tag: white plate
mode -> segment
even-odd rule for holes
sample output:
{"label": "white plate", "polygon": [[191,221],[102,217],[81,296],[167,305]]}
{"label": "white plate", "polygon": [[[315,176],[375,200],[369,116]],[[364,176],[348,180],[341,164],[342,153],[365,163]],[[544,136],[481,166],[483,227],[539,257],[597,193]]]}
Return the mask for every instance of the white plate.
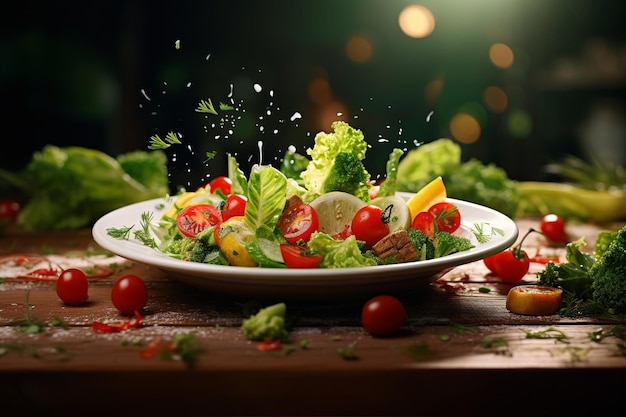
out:
{"label": "white plate", "polygon": [[[447,199],[460,209],[462,222],[458,233],[471,239],[476,247],[470,250],[431,260],[380,266],[328,269],[295,269],[239,267],[203,264],[174,259],[160,253],[131,238],[127,240],[115,239],[107,234],[107,229],[134,226],[133,230],[139,230],[141,213],[153,211],[155,220],[168,208],[164,199],[155,199],[120,208],[105,215],[96,222],[92,230],[95,241],[103,248],[119,256],[156,267],[170,273],[172,277],[197,287],[221,294],[249,297],[302,297],[307,298],[373,295],[384,292],[392,293],[426,286],[456,266],[482,259],[509,247],[516,241],[519,231],[512,219],[492,209],[461,200]],[[479,243],[471,230],[476,230],[476,225],[480,225],[492,236],[487,243]],[[407,200],[413,194],[397,193]]]}

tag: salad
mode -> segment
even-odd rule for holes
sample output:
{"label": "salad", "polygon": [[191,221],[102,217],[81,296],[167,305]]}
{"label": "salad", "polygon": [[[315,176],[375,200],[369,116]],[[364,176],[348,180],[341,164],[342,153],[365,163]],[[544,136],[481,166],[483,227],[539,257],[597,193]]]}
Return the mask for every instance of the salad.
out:
{"label": "salad", "polygon": [[306,149],[307,156],[288,150],[279,169],[269,165],[254,165],[247,177],[233,156],[228,154],[228,175],[218,177],[194,191],[184,191],[175,196],[167,196],[168,209],[157,219],[151,211],[142,213],[139,227],[108,228],[107,235],[119,239],[128,239],[132,233],[137,240],[171,257],[193,262],[246,267],[291,268],[339,268],[383,265],[432,259],[474,248],[470,240],[455,233],[460,226],[461,214],[455,205],[446,201],[445,187],[440,176],[435,178],[407,201],[396,195],[396,172],[403,151],[395,148],[388,157],[385,180],[376,185],[363,165],[367,146],[362,132],[341,121],[332,123],[333,133],[317,133],[313,148]]}

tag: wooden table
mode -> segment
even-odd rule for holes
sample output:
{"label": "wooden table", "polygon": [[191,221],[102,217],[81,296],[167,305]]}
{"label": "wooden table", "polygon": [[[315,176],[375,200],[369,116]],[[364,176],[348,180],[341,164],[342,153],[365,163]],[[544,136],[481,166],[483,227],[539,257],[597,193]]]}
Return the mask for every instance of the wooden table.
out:
{"label": "wooden table", "polygon": [[[301,301],[286,300],[292,342],[279,351],[262,352],[242,335],[240,326],[252,307],[269,304],[270,300],[237,299],[192,288],[149,266],[126,261],[119,264],[112,275],[90,281],[90,303],[77,307],[65,307],[56,295],[54,284],[4,278],[0,291],[0,416],[35,415],[39,416],[156,415],[180,416],[221,415],[593,415],[622,409],[626,357],[617,353],[622,340],[612,337],[593,343],[588,334],[622,324],[591,317],[574,319],[560,316],[520,316],[506,311],[505,300],[510,285],[498,282],[479,261],[452,269],[438,284],[400,294],[410,316],[404,331],[392,338],[371,338],[358,323],[364,299]],[[74,254],[96,248],[89,231],[32,234],[10,228],[0,236],[0,255],[5,257],[23,253]],[[114,280],[127,273],[139,274],[149,286],[149,299],[139,328],[105,335],[92,330],[91,323],[124,320],[111,304],[110,293]],[[162,347],[176,335],[194,335],[202,350],[193,361],[162,357],[142,358],[147,346],[160,338]],[[29,334],[20,331],[19,320],[27,315],[46,324],[41,333]],[[583,235],[591,245],[599,228],[590,224],[572,225],[574,234]],[[550,329],[560,330],[567,339],[526,337]],[[538,227],[537,219],[519,220],[520,238],[529,227]],[[531,282],[542,265],[534,263],[525,280]],[[67,324],[67,328],[51,326],[58,317]],[[352,357],[341,356],[340,351],[354,353]],[[541,248],[550,254],[557,250]]]}

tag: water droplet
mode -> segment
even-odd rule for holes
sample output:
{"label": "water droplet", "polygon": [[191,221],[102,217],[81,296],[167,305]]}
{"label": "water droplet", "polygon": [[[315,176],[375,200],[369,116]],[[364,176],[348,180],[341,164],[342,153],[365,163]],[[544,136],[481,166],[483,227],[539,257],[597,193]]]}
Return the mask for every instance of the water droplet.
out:
{"label": "water droplet", "polygon": [[427,116],[426,119],[427,124],[429,122],[430,122],[432,115],[433,117],[434,111],[430,111]]}
{"label": "water droplet", "polygon": [[254,90],[258,93],[260,93],[262,90],[262,88],[260,84],[256,83],[253,86]]}

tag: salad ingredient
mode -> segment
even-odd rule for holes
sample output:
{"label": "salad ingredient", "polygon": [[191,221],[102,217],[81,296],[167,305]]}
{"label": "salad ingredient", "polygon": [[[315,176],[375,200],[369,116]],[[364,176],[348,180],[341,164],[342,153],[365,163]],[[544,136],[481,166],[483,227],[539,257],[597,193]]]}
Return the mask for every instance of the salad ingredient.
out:
{"label": "salad ingredient", "polygon": [[180,232],[185,236],[194,238],[201,232],[208,227],[217,225],[222,221],[220,212],[218,210],[215,206],[208,204],[197,204],[188,206],[181,210],[176,217],[176,224]]}
{"label": "salad ingredient", "polygon": [[388,235],[376,243],[372,248],[373,252],[387,263],[399,263],[410,262],[419,260],[418,254],[406,230],[401,229]]}
{"label": "salad ingredient", "polygon": [[308,247],[317,254],[321,255],[323,259],[319,266],[322,268],[343,268],[365,266],[374,266],[378,263],[373,259],[364,256],[354,235],[352,235],[342,240],[336,240],[327,234],[319,232],[314,232],[308,243]]}
{"label": "salad ingredient", "polygon": [[521,281],[528,271],[530,264],[530,259],[525,251],[521,250],[521,246],[517,246],[494,255],[493,263],[496,275],[505,282],[516,282]]}
{"label": "salad ingredient", "polygon": [[626,191],[622,189],[590,190],[574,184],[550,182],[539,182],[527,181],[519,183],[519,189],[522,195],[523,211],[530,214],[544,214],[556,213],[566,219],[574,219],[584,221],[593,221],[601,223],[626,219]]}
{"label": "salad ingredient", "polygon": [[226,220],[231,217],[238,216],[244,216],[245,212],[245,207],[248,199],[244,196],[239,194],[230,194],[227,198],[223,204],[220,204],[221,212],[221,216],[222,220]]}
{"label": "salad ingredient", "polygon": [[390,197],[395,195],[397,190],[397,177],[398,169],[400,158],[404,155],[404,151],[395,147],[390,154],[386,166],[386,175],[384,180],[376,192],[376,196],[381,197]]}
{"label": "salad ingredient", "polygon": [[416,192],[406,203],[411,213],[411,219],[413,219],[421,212],[427,211],[428,208],[437,203],[444,201],[447,197],[447,191],[441,176],[439,176],[429,182]]}
{"label": "salad ingredient", "polygon": [[261,309],[255,314],[250,316],[244,320],[241,328],[243,333],[247,340],[254,341],[274,341],[272,340],[285,341],[288,339],[288,332],[285,325],[286,307],[286,303],[278,303]]}
{"label": "salad ingredient", "polygon": [[400,330],[406,321],[407,317],[407,313],[405,308],[401,301],[395,297],[390,295],[380,295],[372,298],[366,302],[362,309],[361,316],[361,322],[366,331],[371,335],[377,337],[392,335]]}
{"label": "salad ingredient", "polygon": [[211,193],[215,193],[219,189],[227,197],[231,193],[232,181],[229,177],[225,176],[219,176],[210,181],[208,185]]}
{"label": "salad ingredient", "polygon": [[47,230],[68,230],[86,227],[108,212],[126,205],[164,196],[169,190],[166,155],[161,151],[135,151],[113,158],[102,152],[92,149],[80,147],[60,147],[49,145],[34,153],[31,160],[24,170],[18,173],[9,172],[0,169],[0,178],[3,185],[17,188],[29,198],[18,214],[17,223],[27,229],[40,231]]}
{"label": "salad ingredient", "polygon": [[317,196],[334,191],[342,191],[353,195],[365,202],[369,201],[370,175],[363,165],[362,161],[365,157],[367,146],[362,132],[343,121],[334,121],[331,126],[334,133],[319,132],[315,137],[315,143],[313,148],[308,148],[306,152],[312,158],[305,170],[300,173],[302,184],[312,196],[312,198],[304,198],[305,202],[309,202]]}
{"label": "salad ingredient", "polygon": [[100,321],[96,321],[92,322],[91,327],[93,331],[105,334],[112,333],[116,333],[132,329],[140,328],[139,327],[143,318],[138,311],[135,311],[132,319],[121,321],[108,322],[106,323]]}
{"label": "salad ingredient", "polygon": [[468,250],[474,247],[474,246],[470,240],[464,237],[458,236],[445,232],[435,232],[432,238],[432,240],[434,247],[434,258],[440,258],[451,254]]}
{"label": "salad ingredient", "polygon": [[431,206],[428,211],[434,217],[435,230],[441,232],[453,233],[460,227],[461,217],[459,210],[454,204],[447,202],[440,202]]}
{"label": "salad ingredient", "polygon": [[601,257],[605,253],[608,248],[610,244],[617,236],[617,230],[601,230],[597,235],[594,243],[593,256],[597,258]]}
{"label": "salad ingredient", "polygon": [[604,251],[597,259],[594,255],[581,251],[586,244],[583,237],[566,245],[566,262],[557,263],[547,262],[545,269],[538,273],[538,284],[564,289],[563,290],[569,304],[581,303],[585,308],[582,310],[612,314],[619,314],[626,313],[626,226],[622,226],[617,232]]}
{"label": "salad ingredient", "polygon": [[419,230],[429,237],[433,236],[435,232],[435,219],[432,213],[426,211],[422,211],[415,216],[412,222],[412,227]]}
{"label": "salad ingredient", "polygon": [[16,218],[20,210],[20,204],[16,200],[10,199],[0,199],[0,221],[7,220],[12,220]]}
{"label": "salad ingredient", "polygon": [[586,161],[581,158],[571,155],[567,155],[559,161],[551,163],[545,166],[546,172],[557,175],[570,183],[575,184],[585,189],[602,191],[612,189],[620,188],[626,192],[626,167],[610,161],[601,161],[591,157]]}
{"label": "salad ingredient", "polygon": [[218,239],[218,245],[220,250],[230,265],[237,266],[254,267],[258,266],[258,262],[250,256],[246,246],[255,239],[255,234],[248,225],[243,216],[235,216],[219,224]]}
{"label": "salad ingredient", "polygon": [[421,145],[414,149],[410,150],[400,162],[398,168],[397,185],[398,191],[417,192],[434,178],[441,176],[446,186],[448,197],[472,202],[492,208],[511,217],[517,216],[522,195],[517,182],[508,178],[504,170],[492,164],[485,165],[476,159],[471,159],[466,162],[461,162],[461,146],[446,138],[441,138],[429,143]]}
{"label": "salad ingredient", "polygon": [[317,213],[319,221],[319,231],[332,236],[338,235],[345,231],[345,229],[350,227],[351,222],[358,210],[367,205],[364,201],[349,193],[338,191],[327,193],[322,195],[313,200],[310,204]]}
{"label": "salad ingredient", "polygon": [[553,214],[548,214],[543,217],[540,223],[540,230],[549,241],[554,244],[564,244],[569,242],[570,238],[565,229],[565,223],[564,219],[560,216],[552,213]]}
{"label": "salad ingredient", "polygon": [[319,220],[316,211],[311,205],[304,203],[296,203],[286,208],[283,212],[278,222],[278,226],[284,239],[288,242],[293,243],[298,243],[299,241],[308,242],[312,233],[318,230],[319,226]]}
{"label": "salad ingredient", "polygon": [[533,229],[529,229],[529,230],[518,244],[510,248],[491,256],[490,259],[483,261],[488,267],[492,266],[494,273],[505,282],[520,282],[529,270],[530,266],[530,259],[527,253],[522,248],[523,242],[530,233],[536,231]]}
{"label": "salad ingredient", "polygon": [[551,287],[538,285],[518,285],[510,289],[507,295],[506,302],[506,308],[511,312],[524,315],[551,315],[557,313],[561,307],[562,295],[563,290]]}
{"label": "salad ingredient", "polygon": [[388,223],[390,214],[390,207],[384,211],[379,207],[372,205],[366,205],[357,211],[351,222],[351,233],[355,236],[357,240],[364,242],[364,248],[369,249],[377,242],[389,234],[389,227]]}
{"label": "salad ingredient", "polygon": [[124,315],[132,315],[136,312],[140,312],[146,305],[148,297],[147,287],[142,279],[135,275],[125,275],[118,279],[112,288],[111,297],[112,302],[118,311]]}
{"label": "salad ingredient", "polygon": [[274,230],[285,206],[287,185],[287,178],[278,170],[270,166],[262,166],[256,165],[252,167],[247,187],[247,202],[244,216],[244,220],[248,227],[256,237],[270,239],[274,239]]}
{"label": "salad ingredient", "polygon": [[88,280],[86,275],[82,270],[75,268],[69,268],[61,272],[56,282],[56,292],[60,299],[67,305],[74,306],[84,304],[88,299]]}
{"label": "salad ingredient", "polygon": [[380,207],[383,211],[389,209],[390,211],[388,224],[390,233],[403,229],[408,229],[411,225],[411,213],[405,201],[400,197],[394,195],[392,196],[380,196],[373,199],[369,204]]}
{"label": "salad ingredient", "polygon": [[279,246],[283,260],[287,267],[292,268],[317,268],[322,261],[322,257],[309,249],[298,245],[286,244],[280,244]]}
{"label": "salad ingredient", "polygon": [[623,226],[617,233],[615,237],[611,242],[608,247],[590,268],[589,273],[592,279],[592,298],[595,304],[603,311],[607,311],[617,313],[626,313],[626,226]]}

